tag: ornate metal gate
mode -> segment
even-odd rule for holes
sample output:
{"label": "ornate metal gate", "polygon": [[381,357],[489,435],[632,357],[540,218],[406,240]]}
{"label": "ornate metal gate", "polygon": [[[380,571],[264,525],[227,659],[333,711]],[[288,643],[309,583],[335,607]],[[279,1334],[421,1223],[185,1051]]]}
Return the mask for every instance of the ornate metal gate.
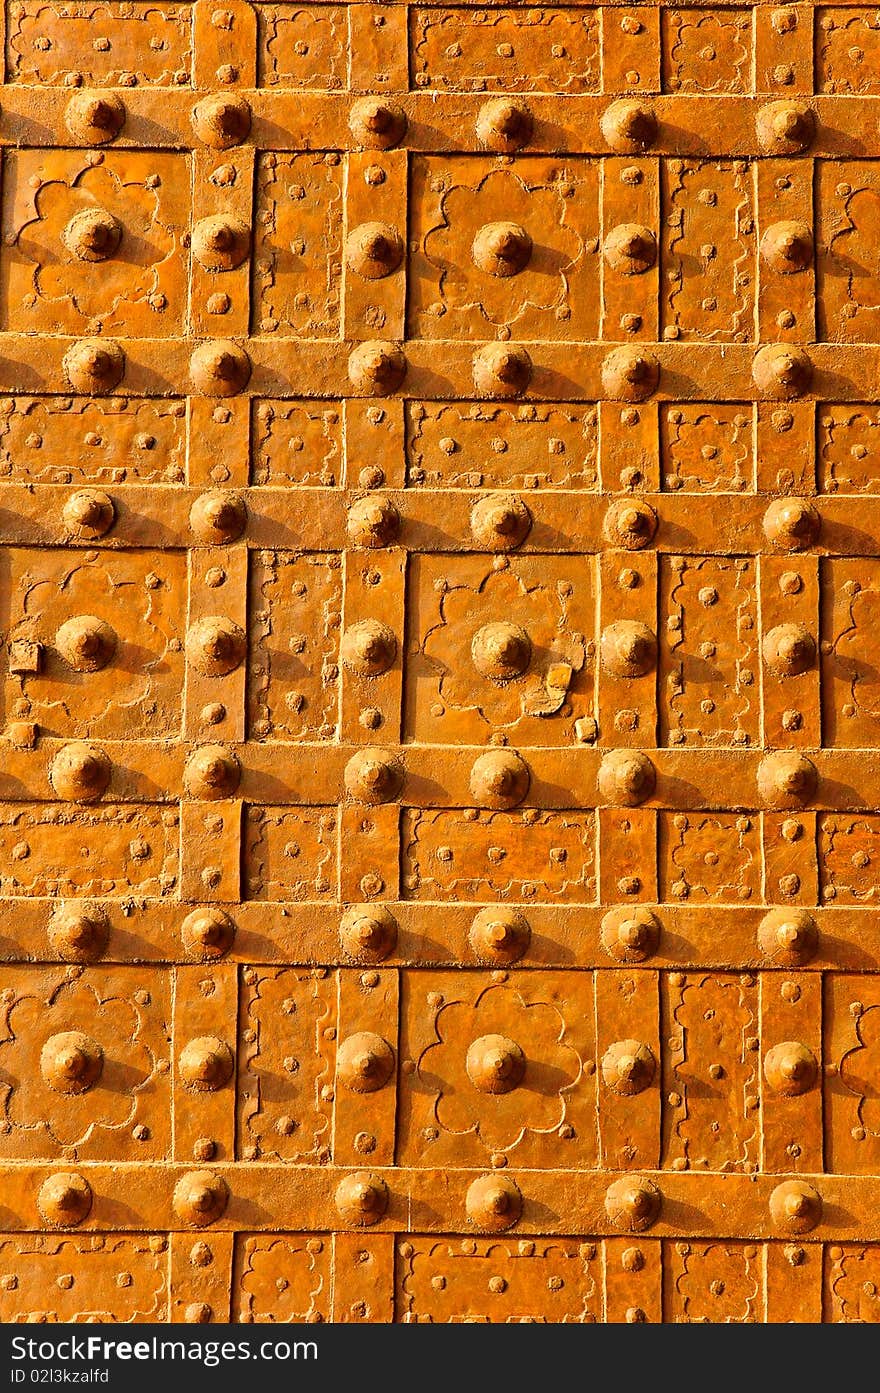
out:
{"label": "ornate metal gate", "polygon": [[757,1321],[880,1319],[880,924],[876,868],[880,847],[880,165],[877,156],[880,32],[875,9],[845,6],[477,5],[9,0],[6,11],[0,271],[0,599],[4,648],[0,829],[0,1319]]}

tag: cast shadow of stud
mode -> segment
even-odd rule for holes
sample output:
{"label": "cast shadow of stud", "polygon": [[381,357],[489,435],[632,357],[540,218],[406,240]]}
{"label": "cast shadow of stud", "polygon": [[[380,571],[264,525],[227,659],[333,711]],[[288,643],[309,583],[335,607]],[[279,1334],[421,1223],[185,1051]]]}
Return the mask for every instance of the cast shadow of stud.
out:
{"label": "cast shadow of stud", "polygon": [[[140,800],[161,802],[167,791],[164,783],[158,783],[151,778],[146,768],[134,771],[121,762],[114,761],[113,768],[113,783],[118,787],[124,786],[130,781],[138,787],[136,797]],[[101,806],[101,798],[86,806]]]}
{"label": "cast shadow of stud", "polygon": [[869,785],[866,798],[865,792],[859,793],[851,785],[823,776],[818,793],[822,803],[837,809],[874,809],[880,802],[880,776],[876,786]]}
{"label": "cast shadow of stud", "polygon": [[[226,1211],[218,1227],[222,1227],[224,1220],[228,1220],[237,1227],[248,1229],[258,1229],[264,1227],[276,1228],[278,1221],[277,1213],[254,1200],[233,1194],[230,1198]],[[301,1208],[292,1204],[291,1208]]]}
{"label": "cast shadow of stud", "polygon": [[704,808],[706,804],[706,789],[685,779],[671,775],[658,773],[654,798],[649,801],[659,807],[682,808]]}
{"label": "cast shadow of stud", "polygon": [[880,959],[852,938],[839,937],[826,928],[829,921],[827,917],[822,921],[821,946],[821,956],[840,970],[866,969],[873,971],[880,971]]}
{"label": "cast shadow of stud", "polygon": [[409,549],[414,553],[425,551],[451,552],[467,550],[468,543],[441,526],[421,518],[417,520],[406,519],[406,538]]}
{"label": "cast shadow of stud", "polygon": [[[249,521],[253,534],[271,539],[271,548],[279,550],[291,549],[295,550],[303,546],[302,532],[293,528],[285,517],[274,515],[270,518],[259,507],[259,490],[251,490],[248,499]],[[302,491],[308,495],[308,490]]]}
{"label": "cast shadow of stud", "polygon": [[[700,392],[696,380],[679,369],[664,362],[662,366],[659,386],[663,399],[672,402],[684,402],[694,399],[700,400]],[[664,345],[663,346],[674,347],[674,345]]]}
{"label": "cast shadow of stud", "polygon": [[701,541],[697,533],[681,521],[674,521],[665,517],[660,520],[654,544],[661,547],[663,551],[685,554],[705,549],[705,538]]}
{"label": "cast shadow of stud", "polygon": [[[441,368],[433,367],[420,363],[416,365],[409,362],[404,383],[408,397],[425,396],[443,401],[456,399],[458,393],[455,385]],[[470,394],[475,399],[478,395],[474,387]]]}
{"label": "cast shadow of stud", "polygon": [[[864,1227],[864,1218],[848,1209],[842,1203],[828,1203],[823,1200],[820,1227],[823,1238],[833,1242],[835,1235],[835,1230],[848,1236]],[[818,1188],[821,1194],[821,1183]]]}
{"label": "cast shadow of stud", "polygon": [[880,538],[857,527],[850,521],[838,521],[824,513],[820,538],[820,546],[822,551],[832,556],[838,555],[850,558],[875,555]]}
{"label": "cast shadow of stud", "polygon": [[701,135],[691,127],[682,127],[665,118],[658,123],[657,133],[648,153],[652,155],[662,155],[682,157],[712,154],[713,145],[710,139]]}
{"label": "cast shadow of stud", "polygon": [[[439,807],[448,806],[450,797],[449,792],[441,783],[423,775],[407,772],[404,796],[404,804],[420,807]],[[462,752],[462,757],[465,762],[468,758],[467,752]]]}
{"label": "cast shadow of stud", "polygon": [[[553,553],[574,551],[579,549],[581,539],[576,539],[570,531],[563,531],[535,518],[528,535],[523,544],[523,548],[531,552],[542,552]],[[528,493],[522,491],[526,503],[530,501]],[[532,506],[540,506],[537,501]]]}
{"label": "cast shadow of stud", "polygon": [[[660,1223],[674,1233],[684,1233],[695,1236],[703,1234],[711,1236],[717,1225],[717,1215],[713,1215],[696,1204],[663,1194],[659,1219]],[[662,1179],[660,1186],[662,1193]]]}
{"label": "cast shadow of stud", "polygon": [[579,960],[578,955],[573,948],[563,945],[557,940],[533,932],[531,938],[527,956],[532,964],[548,964],[564,966],[576,966]]}
{"label": "cast shadow of stud", "polygon": [[684,964],[695,961],[698,956],[698,950],[695,944],[681,932],[668,929],[664,924],[661,931],[656,957],[661,959],[670,964]]}
{"label": "cast shadow of stud", "polygon": [[876,151],[857,138],[852,129],[845,130],[827,122],[826,116],[833,109],[825,105],[818,142],[814,143],[809,152],[813,157],[826,159],[841,155],[851,158],[856,158],[867,155],[873,155]]}

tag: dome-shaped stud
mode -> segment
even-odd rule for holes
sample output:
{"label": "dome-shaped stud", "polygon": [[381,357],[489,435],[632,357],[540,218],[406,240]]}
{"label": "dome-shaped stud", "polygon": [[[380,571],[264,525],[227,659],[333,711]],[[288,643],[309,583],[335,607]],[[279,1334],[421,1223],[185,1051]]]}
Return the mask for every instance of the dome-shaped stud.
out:
{"label": "dome-shaped stud", "polygon": [[522,914],[507,906],[490,906],[477,912],[469,931],[468,940],[471,951],[480,962],[500,967],[507,966],[521,959],[528,949],[531,941],[531,932],[529,924]]}
{"label": "dome-shaped stud", "polygon": [[601,636],[600,652],[603,669],[613,676],[623,678],[635,678],[643,676],[652,671],[656,663],[657,653],[657,642],[655,634],[647,625],[635,620],[620,620],[606,626]]}
{"label": "dome-shaped stud", "polygon": [[777,676],[786,677],[800,675],[815,666],[817,653],[815,638],[802,624],[784,623],[769,630],[763,638],[762,651],[765,663]]}
{"label": "dome-shaped stud", "polygon": [[397,390],[403,383],[408,365],[403,350],[399,345],[388,341],[377,340],[361,343],[351,352],[348,362],[348,378],[355,389],[368,395],[379,396],[387,395]]}
{"label": "dome-shaped stud", "polygon": [[98,909],[66,905],[54,914],[48,925],[48,940],[52,949],[63,961],[87,963],[98,960],[106,950],[109,936],[109,925],[105,916]]}
{"label": "dome-shaped stud", "polygon": [[818,948],[819,934],[815,921],[806,910],[799,908],[772,909],[763,917],[758,930],[758,942],[762,951],[771,962],[786,967],[800,967],[812,960]]}
{"label": "dome-shaped stud", "polygon": [[205,1036],[189,1040],[181,1051],[178,1062],[178,1073],[184,1086],[195,1092],[215,1092],[228,1084],[233,1075],[235,1061],[232,1051],[226,1042],[215,1036]]}
{"label": "dome-shaped stud", "polygon": [[357,143],[365,149],[385,150],[398,145],[406,133],[407,119],[403,109],[381,97],[368,96],[353,102],[349,119],[349,128]]}
{"label": "dome-shaped stud", "polygon": [[506,551],[514,549],[523,542],[531,529],[532,517],[530,510],[520,497],[514,494],[496,493],[482,498],[473,507],[470,518],[470,529],[475,542],[483,548],[494,551]]}
{"label": "dome-shaped stud", "polygon": [[756,122],[758,141],[765,154],[790,155],[804,151],[814,139],[816,131],[816,117],[814,111],[803,103],[785,99],[767,103],[758,110]]}
{"label": "dome-shaped stud", "polygon": [[806,550],[817,541],[821,526],[821,517],[815,508],[805,499],[794,497],[775,499],[767,508],[763,521],[763,531],[768,541],[778,550],[791,553]]}
{"label": "dome-shaped stud", "polygon": [[62,368],[66,379],[71,388],[80,393],[91,395],[101,395],[112,391],[122,379],[125,369],[125,356],[119,344],[111,339],[93,337],[79,340],[68,349],[62,358]]}
{"label": "dome-shaped stud", "polygon": [[641,499],[633,497],[617,500],[611,503],[606,512],[603,525],[604,535],[611,546],[629,550],[638,550],[650,545],[655,535],[658,524],[657,515],[651,506]]}
{"label": "dome-shaped stud", "polygon": [[803,1233],[814,1229],[822,1218],[822,1201],[820,1195],[811,1185],[799,1178],[781,1182],[772,1192],[769,1201],[770,1214],[776,1228],[789,1233]]}
{"label": "dome-shaped stud", "polygon": [[761,257],[770,269],[780,274],[794,274],[804,271],[812,264],[814,247],[812,230],[807,223],[795,220],[783,220],[772,224],[765,231],[760,244]]}
{"label": "dome-shaped stud", "polygon": [[497,809],[509,809],[520,804],[528,792],[530,781],[529,768],[516,752],[503,748],[493,748],[478,757],[472,766],[469,783],[471,795],[479,806]]}
{"label": "dome-shaped stud", "polygon": [[629,1039],[615,1042],[608,1047],[602,1059],[602,1073],[605,1084],[612,1091],[622,1096],[632,1096],[644,1091],[654,1080],[656,1069],[655,1058],[649,1046],[636,1040]]}
{"label": "dome-shaped stud", "polygon": [[622,99],[611,103],[601,118],[602,133],[609,146],[618,153],[633,154],[647,150],[657,138],[658,124],[655,112],[649,104],[640,100]]}
{"label": "dome-shaped stud", "polygon": [[785,1041],[769,1049],[764,1060],[764,1075],[767,1083],[773,1092],[785,1097],[793,1097],[806,1093],[815,1085],[818,1074],[818,1064],[815,1056],[807,1046],[798,1041]]}
{"label": "dome-shaped stud", "polygon": [[524,348],[506,343],[489,343],[477,350],[473,357],[472,372],[475,389],[481,397],[508,398],[518,396],[528,388],[532,375],[532,360]]}
{"label": "dome-shaped stud", "polygon": [[502,97],[490,99],[481,106],[476,122],[476,134],[483,147],[499,153],[514,153],[530,141],[533,134],[533,119],[526,105],[511,98]]}
{"label": "dome-shaped stud", "polygon": [[611,230],[604,239],[603,254],[606,263],[613,271],[626,276],[642,274],[654,266],[657,258],[657,244],[655,234],[649,229],[641,224],[620,224]]}
{"label": "dome-shaped stud", "polygon": [[660,939],[661,927],[654,913],[645,906],[636,905],[609,910],[603,918],[601,926],[601,941],[606,952],[616,961],[626,963],[645,961],[656,953]]}
{"label": "dome-shaped stud", "polygon": [[344,1177],[337,1186],[335,1194],[335,1203],[338,1214],[346,1223],[358,1227],[366,1227],[377,1223],[384,1215],[388,1207],[389,1193],[385,1180],[377,1173],[362,1171]]}
{"label": "dome-shaped stud", "polygon": [[481,1092],[495,1094],[509,1093],[522,1082],[526,1071],[526,1058],[522,1049],[514,1040],[499,1034],[488,1034],[473,1041],[467,1050],[466,1069],[473,1086]]}
{"label": "dome-shaped stud", "polygon": [[208,216],[197,222],[192,230],[191,245],[192,254],[198,262],[209,271],[222,272],[234,269],[242,265],[250,253],[251,241],[250,227],[242,219],[226,214]]}
{"label": "dome-shaped stud", "polygon": [[497,621],[482,626],[474,635],[471,645],[471,655],[474,666],[480,675],[498,684],[503,684],[523,675],[528,669],[532,656],[532,646],[527,632],[517,624],[501,621]]}
{"label": "dome-shaped stud", "polygon": [[641,1232],[652,1226],[659,1216],[662,1204],[661,1192],[650,1179],[637,1175],[623,1175],[608,1187],[605,1198],[605,1210],[610,1223],[616,1230],[630,1233]]}
{"label": "dome-shaped stud", "polygon": [[195,909],[187,915],[181,925],[181,940],[187,955],[199,961],[215,961],[225,956],[232,946],[235,935],[235,926],[228,915],[216,906]]}
{"label": "dome-shaped stud", "polygon": [[111,766],[109,759],[101,748],[89,742],[74,741],[62,747],[55,756],[50,767],[50,778],[52,786],[60,798],[67,801],[88,802],[97,799],[105,792],[110,780]]}
{"label": "dome-shaped stud", "polygon": [[185,1224],[192,1227],[205,1227],[217,1221],[225,1212],[229,1198],[229,1189],[223,1177],[208,1170],[195,1170],[184,1174],[178,1181],[173,1191],[173,1206],[175,1214]]}
{"label": "dome-shaped stud", "polygon": [[244,631],[228,617],[215,615],[202,617],[191,626],[186,639],[186,654],[188,662],[201,673],[207,676],[216,677],[227,675],[240,666],[246,656],[247,642]]}
{"label": "dome-shaped stud", "polygon": [[197,1302],[186,1305],[184,1312],[184,1322],[192,1324],[205,1324],[210,1323],[213,1317],[213,1309],[209,1304],[202,1302]]}
{"label": "dome-shaped stud", "polygon": [[104,1053],[99,1043],[81,1031],[74,1030],[54,1034],[45,1043],[40,1054],[40,1072],[45,1083],[56,1092],[70,1096],[82,1094],[91,1089],[101,1076],[104,1060]]}
{"label": "dome-shaped stud", "polygon": [[398,649],[397,639],[390,627],[378,620],[368,619],[350,625],[343,635],[340,644],[340,656],[346,667],[362,677],[373,678],[388,672],[396,660]]}
{"label": "dome-shaped stud", "polygon": [[401,790],[403,782],[403,770],[390,751],[374,747],[364,747],[352,756],[345,767],[344,778],[346,788],[350,796],[358,802],[375,805],[386,803],[396,798]]}
{"label": "dome-shaped stud", "polygon": [[61,234],[62,243],[73,256],[82,261],[94,263],[105,261],[113,257],[119,248],[123,232],[123,226],[114,215],[103,208],[96,207],[79,211],[68,222]]}
{"label": "dome-shaped stud", "polygon": [[192,505],[189,518],[191,530],[198,541],[202,543],[220,545],[237,540],[243,532],[247,521],[247,509],[244,501],[239,495],[223,490],[211,490],[199,496]]}
{"label": "dome-shaped stud", "polygon": [[341,948],[348,958],[358,963],[368,964],[382,962],[396,949],[398,930],[397,922],[385,905],[356,905],[348,908],[341,919],[339,933]]}
{"label": "dome-shaped stud", "polygon": [[757,773],[757,784],[760,797],[764,806],[773,809],[797,809],[809,803],[815,798],[818,780],[817,768],[806,756],[794,751],[775,751],[765,756],[760,762]]}
{"label": "dome-shaped stud", "polygon": [[225,677],[240,667],[248,650],[248,641],[243,630],[224,614],[206,614],[204,618],[199,618],[187,634],[187,661],[207,677]]}
{"label": "dome-shaped stud", "polygon": [[114,631],[106,622],[94,615],[79,615],[64,622],[56,632],[54,647],[71,669],[80,672],[95,672],[107,666],[115,654],[117,641]]}
{"label": "dome-shaped stud", "polygon": [[610,351],[603,360],[601,372],[604,395],[611,399],[639,403],[647,398],[656,390],[659,383],[660,369],[658,359],[647,350],[630,346],[623,346]]}
{"label": "dome-shaped stud", "polygon": [[88,1181],[81,1174],[74,1172],[59,1172],[49,1176],[42,1184],[37,1195],[37,1206],[44,1221],[53,1228],[74,1228],[86,1219],[92,1207],[93,1193]]}
{"label": "dome-shaped stud", "polygon": [[190,361],[190,380],[195,391],[204,396],[222,398],[237,395],[247,384],[251,374],[251,361],[246,351],[233,341],[221,339],[202,343],[192,353]]}
{"label": "dome-shaped stud", "polygon": [[532,252],[532,238],[523,226],[512,221],[499,221],[482,226],[475,236],[472,247],[472,259],[479,270],[498,278],[509,278],[521,272],[528,265]]}
{"label": "dome-shaped stud", "polygon": [[212,149],[223,150],[239,145],[246,140],[251,130],[252,116],[250,104],[241,96],[231,93],[215,93],[204,98],[195,105],[192,114],[192,125],[198,139]]}
{"label": "dome-shaped stud", "polygon": [[340,1042],[337,1052],[337,1075],[342,1085],[354,1093],[370,1093],[382,1089],[392,1079],[395,1068],[395,1054],[388,1042],[375,1033],[363,1031],[353,1034]]}
{"label": "dome-shaped stud", "polygon": [[69,99],[65,113],[65,123],[70,133],[78,143],[85,145],[101,145],[112,141],[120,132],[125,122],[126,112],[123,102],[115,93],[90,89],[80,89]]}
{"label": "dome-shaped stud", "polygon": [[490,1232],[501,1232],[510,1228],[521,1218],[523,1206],[522,1195],[518,1187],[510,1177],[496,1173],[479,1177],[471,1182],[466,1194],[465,1207],[468,1221],[475,1228]]}
{"label": "dome-shaped stud", "polygon": [[353,547],[378,548],[393,545],[399,537],[401,522],[400,512],[390,498],[373,495],[369,495],[354,501],[349,509],[346,526],[348,538]]}
{"label": "dome-shaped stud", "polygon": [[116,519],[115,505],[108,495],[98,490],[79,490],[66,501],[62,510],[62,521],[73,539],[89,540],[96,539],[106,534],[113,525]]}
{"label": "dome-shaped stud", "polygon": [[196,539],[214,546],[222,546],[227,542],[235,542],[244,531],[248,515],[244,499],[236,493],[228,493],[226,489],[211,489],[206,493],[202,493],[189,510],[189,524]]}
{"label": "dome-shaped stud", "polygon": [[184,787],[191,797],[208,801],[232,797],[238,789],[241,776],[241,768],[237,757],[226,747],[219,745],[206,745],[196,750],[188,759],[184,771],[183,779]]}
{"label": "dome-shaped stud", "polygon": [[752,378],[763,396],[770,400],[790,400],[798,398],[808,390],[812,381],[813,371],[812,362],[804,350],[793,345],[771,344],[763,347],[755,354],[752,365]]}
{"label": "dome-shaped stud", "polygon": [[386,222],[370,221],[355,227],[348,236],[346,244],[346,261],[349,268],[364,279],[373,280],[385,278],[398,270],[402,263],[405,249],[402,237],[395,228]]}
{"label": "dome-shaped stud", "polygon": [[603,756],[598,773],[598,786],[601,797],[605,803],[611,806],[638,806],[652,796],[655,790],[656,772],[652,762],[644,752],[636,750],[610,750]]}

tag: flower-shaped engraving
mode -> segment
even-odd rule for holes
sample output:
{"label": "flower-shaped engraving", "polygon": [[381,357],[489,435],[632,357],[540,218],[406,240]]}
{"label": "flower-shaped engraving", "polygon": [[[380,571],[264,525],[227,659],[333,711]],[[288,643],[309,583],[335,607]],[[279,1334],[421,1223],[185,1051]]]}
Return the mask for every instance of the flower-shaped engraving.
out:
{"label": "flower-shaped engraving", "polygon": [[[75,977],[46,992],[5,989],[0,1017],[0,1123],[5,1133],[26,1131],[33,1134],[28,1144],[29,1154],[52,1154],[57,1147],[78,1148],[102,1129],[114,1131],[132,1126],[138,1111],[138,1095],[148,1089],[157,1069],[155,1053],[143,1037],[143,1012],[136,995],[103,997],[95,987]],[[103,1052],[99,1076],[81,1092],[62,1091],[50,1083],[43,1052],[47,1042],[84,1030]]]}
{"label": "flower-shaped engraving", "polygon": [[[94,738],[160,738],[180,730],[180,695],[185,667],[180,632],[186,585],[186,562],[170,555],[154,558],[157,568],[144,576],[132,556],[82,551],[74,559],[47,560],[45,553],[20,552],[11,576],[14,583],[8,634],[9,642],[23,641],[42,644],[40,672],[9,677],[9,690],[30,702],[33,716],[48,734],[88,736]],[[114,636],[113,649],[106,664],[98,670],[77,670],[65,657],[56,638],[63,625],[76,616],[97,616],[111,627]]]}
{"label": "flower-shaped engraving", "polygon": [[[490,570],[475,584],[443,582],[439,591],[438,618],[428,629],[422,644],[423,655],[436,675],[439,698],[447,708],[476,712],[489,726],[513,726],[526,715],[550,715],[564,703],[572,676],[583,668],[588,654],[584,635],[571,629],[570,607],[573,585],[561,578],[544,583],[527,579],[512,567]],[[531,649],[527,668],[520,674],[498,681],[480,674],[473,664],[474,639],[486,626],[500,620],[513,620],[527,634]]]}
{"label": "flower-shaped engraving", "polygon": [[237,1291],[239,1306],[235,1316],[242,1321],[302,1322],[329,1319],[330,1272],[329,1267],[331,1252],[328,1240],[317,1236],[281,1234],[245,1238]]}
{"label": "flower-shaped engraving", "polygon": [[[434,1023],[436,1042],[426,1048],[418,1061],[419,1080],[435,1093],[434,1114],[438,1127],[451,1134],[474,1134],[485,1147],[499,1151],[511,1150],[528,1132],[551,1133],[562,1125],[566,1117],[566,1095],[575,1087],[582,1073],[582,1061],[574,1048],[565,1042],[566,1024],[559,1010],[548,1002],[529,1002],[513,987],[494,985],[483,989],[473,1001],[461,999],[438,1005]],[[517,1043],[526,1058],[521,1078],[508,1091],[487,1091],[475,1084],[469,1052],[472,1044],[497,1037]]]}
{"label": "flower-shaped engraving", "polygon": [[[28,151],[21,153],[13,167],[10,195],[16,202],[5,210],[5,236],[10,249],[5,278],[15,317],[8,327],[27,332],[44,331],[82,334],[129,333],[163,336],[177,332],[182,323],[186,299],[179,292],[190,183],[178,156],[137,153],[93,157],[51,152],[38,164]],[[69,238],[82,214],[104,215],[120,230],[119,242],[98,262],[79,254]]]}
{"label": "flower-shaped engraving", "polygon": [[[484,177],[473,187],[455,183],[442,197],[440,207],[445,223],[429,232],[424,243],[429,260],[441,271],[441,294],[451,309],[477,307],[491,325],[513,324],[530,308],[551,311],[566,304],[568,295],[568,274],[584,250],[580,236],[565,223],[566,201],[561,189],[546,185],[532,188],[516,173],[495,170]],[[476,265],[469,251],[479,229],[492,221],[492,210],[504,209],[508,221],[537,231],[528,268],[513,278],[489,276]]]}
{"label": "flower-shaped engraving", "polygon": [[843,1054],[838,1069],[841,1083],[857,1100],[856,1112],[859,1126],[871,1135],[880,1136],[880,1031],[880,1007],[872,1004],[854,1018],[854,1032],[858,1043]]}
{"label": "flower-shaped engraving", "polygon": [[[449,161],[440,172],[432,159],[417,167],[415,195],[419,205],[413,230],[420,244],[413,266],[413,295],[409,318],[418,336],[485,338],[513,334],[520,339],[551,339],[594,336],[597,331],[598,184],[595,164],[587,160],[555,161],[526,157],[514,168],[499,168],[470,158]],[[506,223],[524,231],[529,249],[526,262],[512,274],[490,272],[476,248],[481,233],[498,224],[499,212]]]}
{"label": "flower-shaped engraving", "polygon": [[688,1323],[752,1323],[758,1319],[756,1305],[760,1293],[758,1250],[754,1245],[738,1243],[698,1245],[676,1244],[677,1265],[681,1268],[675,1278],[675,1320]]}
{"label": "flower-shaped engraving", "polygon": [[737,12],[704,11],[691,9],[683,13],[673,11],[669,15],[668,30],[665,38],[668,90],[708,93],[723,92],[748,92],[748,71],[751,60],[751,16]]}

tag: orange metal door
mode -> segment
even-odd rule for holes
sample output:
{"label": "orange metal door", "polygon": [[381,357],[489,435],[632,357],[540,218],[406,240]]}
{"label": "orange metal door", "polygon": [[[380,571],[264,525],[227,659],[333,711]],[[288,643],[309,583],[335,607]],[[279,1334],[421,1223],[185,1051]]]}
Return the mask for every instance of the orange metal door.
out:
{"label": "orange metal door", "polygon": [[829,5],[288,3],[7,0],[0,134],[0,633],[0,1320],[341,1321],[871,1321],[880,1319],[880,918],[880,168],[877,141],[880,35],[875,8]]}

